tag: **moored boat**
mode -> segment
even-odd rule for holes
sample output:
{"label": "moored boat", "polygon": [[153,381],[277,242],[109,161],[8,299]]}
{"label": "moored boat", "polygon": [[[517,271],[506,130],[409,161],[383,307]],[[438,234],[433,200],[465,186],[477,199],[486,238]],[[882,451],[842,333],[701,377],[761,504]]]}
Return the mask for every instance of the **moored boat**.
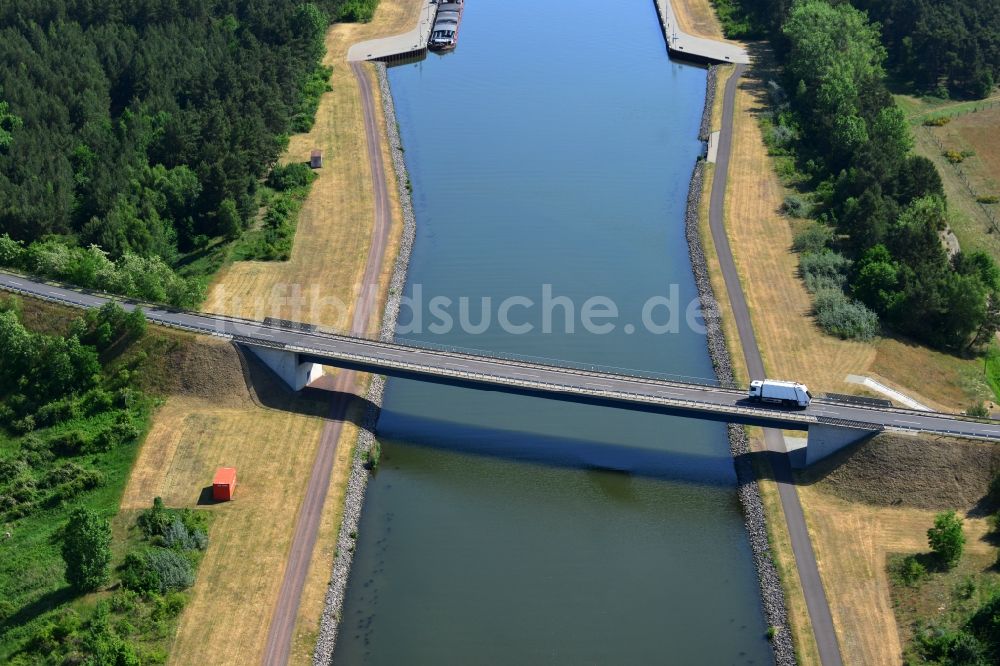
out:
{"label": "moored boat", "polygon": [[459,28],[464,7],[464,0],[445,0],[437,2],[437,10],[435,19],[428,43],[428,47],[432,50],[443,51],[454,49],[457,43]]}

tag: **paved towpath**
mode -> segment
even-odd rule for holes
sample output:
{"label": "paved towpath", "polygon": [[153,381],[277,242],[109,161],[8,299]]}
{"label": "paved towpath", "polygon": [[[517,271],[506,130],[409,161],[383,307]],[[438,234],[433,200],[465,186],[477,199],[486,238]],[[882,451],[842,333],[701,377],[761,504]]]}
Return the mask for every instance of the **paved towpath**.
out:
{"label": "paved towpath", "polygon": [[[331,478],[335,455],[349,404],[357,388],[358,376],[355,371],[345,370],[338,373],[330,387],[333,392],[328,415],[306,489],[306,494],[299,512],[281,586],[270,624],[263,662],[266,666],[283,666],[288,663],[295,624]],[[391,222],[391,210],[380,141],[379,128],[371,81],[362,63],[355,62],[351,64],[361,93],[368,161],[374,196],[374,223],[369,250],[351,328],[352,334],[365,335],[377,304],[378,280],[387,247]]]}
{"label": "paved towpath", "polygon": [[[839,666],[843,663],[833,624],[832,617],[794,481],[781,430],[764,427],[764,436],[788,529],[796,564],[822,666]],[[745,69],[745,65],[737,65],[726,85],[724,94],[722,126],[719,139],[716,168],[712,186],[710,205],[710,229],[719,259],[727,292],[731,305],[750,379],[764,379],[765,370],[742,286],[725,229],[724,218],[729,165],[732,149],[733,119],[737,84]]]}

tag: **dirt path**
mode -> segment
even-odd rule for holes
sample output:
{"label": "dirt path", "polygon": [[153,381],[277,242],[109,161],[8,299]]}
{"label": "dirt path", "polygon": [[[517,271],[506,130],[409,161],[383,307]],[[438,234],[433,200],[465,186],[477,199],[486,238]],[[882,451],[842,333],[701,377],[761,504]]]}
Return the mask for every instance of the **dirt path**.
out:
{"label": "dirt path", "polygon": [[[279,594],[270,625],[263,660],[267,666],[283,666],[288,662],[297,614],[317,535],[333,467],[333,463],[348,406],[357,389],[359,374],[343,370],[334,377],[331,387],[334,392],[327,422],[324,427],[318,452],[314,461],[304,500],[297,519],[295,530]],[[378,283],[391,227],[391,210],[379,135],[375,104],[370,80],[363,63],[351,63],[361,94],[366,142],[374,196],[374,224],[371,243],[351,326],[351,334],[365,334],[378,301]]]}
{"label": "dirt path", "polygon": [[[802,509],[784,448],[783,436],[779,430],[763,429],[775,475],[782,507],[785,515],[792,547],[821,661],[824,666],[838,666],[843,663],[827,598],[823,587]],[[728,169],[732,151],[733,117],[737,84],[746,68],[738,64],[725,87],[722,122],[715,175],[712,185],[709,214],[709,223],[750,379],[761,379],[765,377],[764,365],[752,324],[749,311],[724,224]]]}

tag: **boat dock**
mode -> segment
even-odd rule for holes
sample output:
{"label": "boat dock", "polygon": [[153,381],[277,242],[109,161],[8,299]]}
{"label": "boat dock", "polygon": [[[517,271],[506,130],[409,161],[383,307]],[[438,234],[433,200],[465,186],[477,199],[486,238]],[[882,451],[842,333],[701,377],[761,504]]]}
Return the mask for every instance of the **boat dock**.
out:
{"label": "boat dock", "polygon": [[416,58],[425,55],[436,13],[436,3],[429,0],[424,0],[416,26],[408,32],[392,36],[370,40],[356,44],[350,47],[347,54],[347,60],[351,62],[373,60],[388,62],[394,62]]}
{"label": "boat dock", "polygon": [[720,63],[749,64],[750,60],[747,51],[737,44],[710,39],[692,36],[681,30],[675,16],[671,0],[655,0],[669,52],[674,56],[703,62]]}

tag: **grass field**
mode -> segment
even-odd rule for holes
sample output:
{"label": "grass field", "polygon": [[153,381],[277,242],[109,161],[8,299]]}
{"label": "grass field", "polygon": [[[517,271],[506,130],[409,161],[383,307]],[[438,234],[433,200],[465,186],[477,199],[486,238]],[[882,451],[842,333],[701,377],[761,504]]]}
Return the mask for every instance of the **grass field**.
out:
{"label": "grass field", "polygon": [[[262,651],[274,598],[277,594],[286,553],[324,421],[315,415],[323,412],[324,404],[295,398],[261,369],[253,382],[256,389],[270,391],[269,409],[255,404],[242,382],[237,355],[230,347],[230,363],[218,369],[231,375],[231,390],[223,401],[204,394],[173,397],[157,414],[123,497],[122,509],[146,508],[157,495],[169,506],[190,507],[198,506],[217,466],[235,466],[238,471],[238,485],[234,501],[207,507],[216,517],[211,531],[212,547],[207,553],[190,602],[183,615],[171,653],[172,663],[244,663],[253,660]],[[218,613],[219,599],[227,599],[227,605],[242,612]]]}
{"label": "grass field", "polygon": [[710,0],[672,0],[675,16],[681,30],[691,35],[706,38],[726,41],[723,34]]}
{"label": "grass field", "polygon": [[[907,112],[915,139],[915,150],[935,163],[942,178],[949,203],[950,223],[963,249],[984,250],[1000,261],[1000,231],[977,200],[978,196],[1000,195],[1000,140],[995,129],[1000,123],[1000,96],[980,101],[946,103],[939,100],[899,95],[896,100]],[[942,153],[950,150],[974,153],[959,164],[951,164]],[[951,120],[940,128],[923,126],[923,120],[946,116]],[[1000,204],[986,204],[985,209],[991,211],[996,219],[1000,219]]]}
{"label": "grass field", "polygon": [[[906,635],[900,636],[894,614],[886,565],[888,555],[927,552],[926,530],[932,525],[935,512],[910,508],[881,508],[842,500],[813,487],[800,488],[800,498],[806,513],[822,577],[829,599],[845,663],[899,665]],[[983,539],[989,528],[985,519],[966,518],[965,529],[967,538],[966,551],[973,557],[995,561],[995,548]]]}

